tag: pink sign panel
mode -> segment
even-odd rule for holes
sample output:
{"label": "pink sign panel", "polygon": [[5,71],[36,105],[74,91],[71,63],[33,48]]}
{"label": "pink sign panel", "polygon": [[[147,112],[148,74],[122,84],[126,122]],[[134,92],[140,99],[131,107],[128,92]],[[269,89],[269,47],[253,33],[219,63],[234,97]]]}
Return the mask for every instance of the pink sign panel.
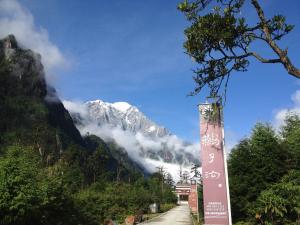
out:
{"label": "pink sign panel", "polygon": [[192,212],[192,213],[197,214],[198,214],[198,200],[197,185],[196,181],[192,181],[191,184],[191,188],[189,198],[189,205]]}
{"label": "pink sign panel", "polygon": [[219,108],[217,105],[207,104],[203,104],[199,106],[200,116],[200,137],[201,145],[202,167],[203,189],[204,215],[204,221],[206,225],[229,225],[229,206],[227,194],[226,178],[223,143],[223,126],[221,113]]}

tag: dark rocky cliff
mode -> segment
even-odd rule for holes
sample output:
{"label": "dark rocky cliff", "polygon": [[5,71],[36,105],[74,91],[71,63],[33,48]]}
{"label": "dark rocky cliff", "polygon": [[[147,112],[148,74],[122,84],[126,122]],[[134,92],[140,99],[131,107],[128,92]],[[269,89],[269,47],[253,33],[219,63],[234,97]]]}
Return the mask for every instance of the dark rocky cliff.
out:
{"label": "dark rocky cliff", "polygon": [[[131,172],[142,171],[131,162],[123,163],[121,159],[115,156],[116,151],[112,149],[98,137],[88,138],[90,137],[83,138],[75,126],[69,113],[56,95],[54,88],[47,85],[40,55],[30,50],[21,48],[13,35],[9,36],[0,41],[0,152],[7,146],[17,144],[24,146],[32,146],[40,155],[43,161],[48,164],[53,164],[63,157],[69,160],[70,164],[75,163],[79,164],[89,177],[88,164],[89,158],[94,157],[94,164],[100,163],[105,164],[107,172],[115,174],[120,166],[123,168],[123,173],[125,177]],[[93,156],[98,149],[106,157],[99,156],[99,160]]]}

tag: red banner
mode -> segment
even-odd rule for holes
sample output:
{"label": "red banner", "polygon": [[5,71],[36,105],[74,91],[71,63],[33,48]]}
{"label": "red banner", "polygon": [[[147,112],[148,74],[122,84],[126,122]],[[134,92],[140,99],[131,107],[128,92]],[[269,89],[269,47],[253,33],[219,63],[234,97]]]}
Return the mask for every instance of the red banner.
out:
{"label": "red banner", "polygon": [[198,214],[198,197],[197,188],[197,184],[195,180],[191,180],[191,188],[189,196],[189,205],[192,213],[197,214]]}
{"label": "red banner", "polygon": [[200,129],[202,165],[203,191],[204,213],[204,221],[206,225],[231,225],[230,204],[228,200],[229,198],[229,194],[227,184],[227,172],[226,163],[224,159],[223,128],[222,113],[219,106],[216,104],[202,104],[199,106],[200,116]]}

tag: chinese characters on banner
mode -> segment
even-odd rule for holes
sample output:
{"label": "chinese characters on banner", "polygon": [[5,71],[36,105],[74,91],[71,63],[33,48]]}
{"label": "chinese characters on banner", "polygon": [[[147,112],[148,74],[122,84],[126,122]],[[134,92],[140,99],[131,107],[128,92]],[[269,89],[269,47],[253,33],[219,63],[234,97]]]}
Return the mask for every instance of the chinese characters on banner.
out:
{"label": "chinese characters on banner", "polygon": [[203,188],[204,218],[205,225],[231,225],[230,205],[228,199],[229,198],[228,194],[226,172],[224,157],[223,140],[223,127],[222,114],[218,105],[206,104],[202,104],[199,106],[200,116],[200,133],[202,166]]}

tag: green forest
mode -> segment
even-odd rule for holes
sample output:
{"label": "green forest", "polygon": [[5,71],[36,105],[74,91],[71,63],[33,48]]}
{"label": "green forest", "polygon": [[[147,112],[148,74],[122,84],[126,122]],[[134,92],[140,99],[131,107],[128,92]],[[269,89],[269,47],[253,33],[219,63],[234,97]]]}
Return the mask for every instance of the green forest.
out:
{"label": "green forest", "polygon": [[2,154],[0,162],[0,212],[1,224],[101,224],[107,217],[119,222],[124,222],[124,218],[128,215],[134,215],[140,210],[147,212],[149,205],[154,202],[163,203],[162,206],[169,207],[176,202],[176,198],[167,184],[163,184],[165,189],[161,190],[161,175],[156,173],[146,179],[141,176],[137,176],[131,181],[112,181],[104,170],[97,179],[97,181],[89,183],[83,180],[89,177],[83,173],[80,166],[75,164],[71,165],[64,160],[60,160],[56,163],[50,166],[45,166],[32,147],[27,147],[15,145],[7,147],[4,155]]}
{"label": "green forest", "polygon": [[240,141],[238,145],[231,151],[228,163],[231,200],[232,214],[234,222],[242,221],[236,224],[272,224],[276,225],[287,224],[300,224],[300,119],[298,115],[292,113],[285,118],[285,124],[276,132],[273,127],[267,124],[258,123],[253,129],[250,137]]}

